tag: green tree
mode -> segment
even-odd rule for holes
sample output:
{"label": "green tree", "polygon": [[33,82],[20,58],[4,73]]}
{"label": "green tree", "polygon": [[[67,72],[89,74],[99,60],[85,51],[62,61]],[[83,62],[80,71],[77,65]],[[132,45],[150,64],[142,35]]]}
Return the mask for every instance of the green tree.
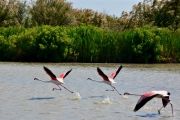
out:
{"label": "green tree", "polygon": [[1,0],[0,3],[0,26],[12,26],[24,24],[23,23],[25,13],[26,5],[25,1],[24,3],[17,0]]}
{"label": "green tree", "polygon": [[67,2],[64,0],[37,0],[31,9],[30,12],[32,16],[32,19],[33,23],[40,25],[54,25],[52,26],[61,25],[68,25],[73,23],[74,21],[74,17],[73,17],[71,4]]}
{"label": "green tree", "polygon": [[16,17],[19,24],[24,25],[25,23],[26,18],[27,20],[28,14],[28,7],[26,3],[26,1],[22,2],[18,2],[17,7],[17,12]]}
{"label": "green tree", "polygon": [[69,40],[68,37],[63,29],[57,26],[58,27],[45,26],[43,26],[39,28],[37,32],[38,32],[35,42],[34,49],[36,51],[35,56],[36,60],[39,61],[45,61],[45,62],[49,61],[53,61],[55,62],[60,61],[64,59],[64,52],[68,43]]}
{"label": "green tree", "polygon": [[166,2],[168,3],[164,6],[167,8],[167,12],[170,13],[171,18],[172,20],[171,27],[172,27],[174,31],[178,29],[179,26],[180,28],[179,24],[180,26],[180,1],[178,0],[171,0]]}
{"label": "green tree", "polygon": [[129,21],[127,25],[126,24],[126,28],[141,27],[145,25],[153,25],[161,27],[168,27],[174,30],[174,31],[178,29],[180,25],[180,1],[178,0],[143,0],[143,2],[139,2],[138,4],[133,6],[133,10],[129,13]]}
{"label": "green tree", "polygon": [[74,14],[76,19],[76,23],[79,25],[81,24],[92,25],[99,27],[106,27],[107,25],[107,21],[106,16],[105,14],[96,12],[90,9],[79,9],[81,10],[77,9],[74,9]]}

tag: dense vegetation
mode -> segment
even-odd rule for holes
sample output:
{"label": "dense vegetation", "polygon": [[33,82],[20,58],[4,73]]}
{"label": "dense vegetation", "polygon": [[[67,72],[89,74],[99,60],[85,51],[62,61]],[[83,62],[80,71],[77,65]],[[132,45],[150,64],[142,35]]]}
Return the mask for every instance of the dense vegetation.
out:
{"label": "dense vegetation", "polygon": [[64,0],[37,0],[30,5],[25,2],[23,2],[16,0],[4,0],[0,2],[0,61],[11,61],[56,62],[119,62],[142,63],[169,62],[180,62],[180,0],[145,0],[134,6],[131,12],[122,12],[121,17],[110,16],[103,13],[99,13],[88,9],[73,9],[70,3],[69,3]]}
{"label": "dense vegetation", "polygon": [[180,31],[173,32],[165,28],[160,29],[156,27],[147,27],[137,28],[121,32],[114,31],[110,30],[105,30],[101,28],[90,26],[63,27],[59,26],[54,27],[50,26],[40,26],[38,27],[29,28],[19,27],[15,27],[1,28],[0,33],[0,53],[1,55],[0,60],[3,61],[41,61],[46,62],[50,61],[57,62],[63,62],[67,61],[74,62],[137,62],[141,63],[162,62],[180,62]]}

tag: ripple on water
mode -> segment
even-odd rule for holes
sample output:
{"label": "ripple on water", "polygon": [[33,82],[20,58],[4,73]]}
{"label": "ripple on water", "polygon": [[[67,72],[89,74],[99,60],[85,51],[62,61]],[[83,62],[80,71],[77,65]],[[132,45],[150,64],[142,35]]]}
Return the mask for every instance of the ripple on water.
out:
{"label": "ripple on water", "polygon": [[143,114],[135,115],[139,117],[143,117],[152,118],[159,117],[159,114],[157,113],[145,113],[147,114]]}
{"label": "ripple on water", "polygon": [[33,97],[29,99],[27,100],[50,100],[56,98],[54,97]]}
{"label": "ripple on water", "polygon": [[[104,64],[96,64],[93,66],[78,65],[72,64],[74,65],[68,64],[64,65],[60,64],[42,63],[38,64],[11,63],[3,64],[5,63],[0,63],[0,111],[0,119],[5,120],[20,120],[18,119],[32,120],[36,119],[41,120],[55,120],[59,119],[66,120],[97,120],[120,120],[118,119],[127,120],[140,120],[144,119],[149,120],[180,120],[180,109],[178,108],[180,105],[180,96],[179,98],[180,89],[179,84],[180,86],[180,64],[174,70],[174,66],[171,67],[172,71],[167,70],[171,65],[166,64],[162,67],[148,65],[148,67],[145,66],[139,67],[128,65],[124,65],[123,69],[116,78],[117,83],[115,87],[123,92],[142,93],[149,90],[159,89],[163,89],[167,90],[171,92],[171,99],[174,106],[174,117],[171,116],[171,109],[169,105],[164,109],[162,111],[161,115],[157,115],[157,109],[161,107],[162,101],[158,99],[154,99],[148,102],[141,110],[137,112],[132,112],[139,98],[134,96],[120,96],[116,94],[109,92],[103,91],[109,87],[103,84],[95,84],[91,82],[86,81],[87,77],[93,77],[94,79],[101,80],[101,79],[97,73],[96,68],[98,66],[102,66],[107,68],[103,72],[108,73],[114,70],[114,66],[119,66],[116,64],[113,66],[109,64],[108,65]],[[34,77],[38,77],[45,80],[49,80],[49,78],[43,69],[44,65],[52,68],[55,73],[58,74],[67,70],[70,68],[73,68],[73,72],[66,78],[66,84],[71,87],[78,92],[72,94],[65,91],[51,91],[52,87],[56,87],[52,84],[42,84],[37,82],[33,80]]]}

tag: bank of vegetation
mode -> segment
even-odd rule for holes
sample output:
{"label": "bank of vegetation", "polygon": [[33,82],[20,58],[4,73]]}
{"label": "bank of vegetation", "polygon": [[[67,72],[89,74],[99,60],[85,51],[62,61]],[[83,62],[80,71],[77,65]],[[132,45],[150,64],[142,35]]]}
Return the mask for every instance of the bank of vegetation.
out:
{"label": "bank of vegetation", "polygon": [[176,63],[180,61],[180,4],[179,0],[165,0],[161,1],[157,0],[145,0],[134,6],[131,12],[122,12],[122,16],[118,17],[112,16],[87,9],[74,9],[71,4],[64,0],[37,0],[31,4],[29,3],[16,0],[5,0],[0,2],[0,61],[14,61],[37,62],[109,62],[117,63],[121,62],[130,63],[167,63],[172,62]]}

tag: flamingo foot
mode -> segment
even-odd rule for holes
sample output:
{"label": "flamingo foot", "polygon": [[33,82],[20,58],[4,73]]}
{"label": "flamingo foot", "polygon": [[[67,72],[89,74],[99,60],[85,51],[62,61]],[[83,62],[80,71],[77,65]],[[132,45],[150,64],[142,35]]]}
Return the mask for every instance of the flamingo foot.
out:
{"label": "flamingo foot", "polygon": [[60,90],[61,92],[61,89],[53,88],[52,91],[56,90]]}
{"label": "flamingo foot", "polygon": [[112,90],[107,90],[109,89],[105,90],[106,91],[114,91],[114,89]]}
{"label": "flamingo foot", "polygon": [[158,110],[158,114],[160,114],[160,110]]}

